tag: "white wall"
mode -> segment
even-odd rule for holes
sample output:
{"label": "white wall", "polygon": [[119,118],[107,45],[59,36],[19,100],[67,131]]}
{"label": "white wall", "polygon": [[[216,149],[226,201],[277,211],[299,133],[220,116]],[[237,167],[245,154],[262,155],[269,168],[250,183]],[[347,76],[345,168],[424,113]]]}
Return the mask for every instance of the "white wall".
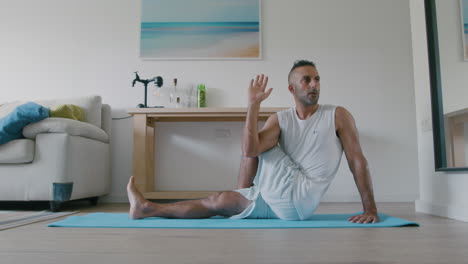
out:
{"label": "white wall", "polygon": [[[264,72],[269,75],[274,92],[264,106],[293,106],[293,101],[287,90],[287,74],[294,60],[301,58],[312,59],[317,63],[322,79],[321,103],[341,104],[352,112],[359,128],[362,147],[370,164],[377,201],[412,201],[418,198],[418,169],[416,124],[414,99],[409,0],[291,0],[264,0],[262,6],[263,59],[256,61],[143,61],[138,58],[139,38],[139,1],[124,0],[78,1],[45,0],[41,1],[27,0],[12,1],[0,0],[0,69],[1,101],[99,94],[113,107],[113,117],[126,116],[126,111],[142,101],[143,90],[141,86],[132,88],[133,71],[138,70],[143,78],[161,74],[168,84],[170,79],[178,77],[183,88],[200,81],[206,82],[208,89],[208,105],[220,107],[245,107],[247,83],[255,74]],[[222,124],[164,124],[157,128],[158,150],[157,160],[165,162],[157,168],[157,181],[165,189],[189,189],[234,188],[240,154],[241,123]],[[131,172],[132,119],[113,121],[112,188],[108,201],[125,201],[125,184]],[[344,158],[342,167],[324,200],[327,201],[359,201],[359,197]],[[230,129],[231,137],[224,139],[214,138],[215,129]],[[150,106],[156,102],[150,95]]]}
{"label": "white wall", "polygon": [[[413,43],[415,88],[417,112],[419,165],[420,193],[420,199],[416,201],[416,211],[431,214],[468,221],[468,194],[466,190],[468,183],[468,173],[456,172],[434,172],[434,156],[432,131],[424,131],[423,121],[431,118],[431,113],[427,49],[427,45],[425,33],[424,6],[424,0],[410,0]],[[461,74],[461,66],[466,70],[467,65],[460,62],[463,57],[461,41],[461,35],[460,23],[453,22],[460,19],[460,13],[458,7],[458,0],[443,1],[437,1],[439,33],[440,54],[443,67],[454,69],[459,73],[456,77],[466,79],[460,83],[466,86],[468,80],[465,75]],[[449,25],[456,27],[447,31]],[[459,95],[462,99],[467,97]],[[447,91],[443,90],[444,96]],[[455,52],[459,55],[454,56]],[[442,73],[446,72],[444,68]]]}

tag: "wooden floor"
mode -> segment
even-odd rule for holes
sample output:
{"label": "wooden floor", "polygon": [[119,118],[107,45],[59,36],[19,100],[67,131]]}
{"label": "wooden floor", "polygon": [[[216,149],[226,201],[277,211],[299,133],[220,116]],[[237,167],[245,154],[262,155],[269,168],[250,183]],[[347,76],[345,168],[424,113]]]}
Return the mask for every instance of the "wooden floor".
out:
{"label": "wooden floor", "polygon": [[[383,264],[388,263],[468,263],[468,223],[416,213],[412,203],[378,203],[381,212],[421,223],[421,227],[350,229],[254,229],[247,230],[205,229],[111,229],[75,228],[50,228],[45,225],[58,219],[46,221],[4,231],[0,231],[0,264],[27,263],[33,264],[46,263],[112,264],[123,263],[233,263],[237,264],[248,263],[322,263],[326,264],[343,263]],[[128,204],[103,204],[90,208],[86,202],[66,206],[65,210],[80,210],[80,215],[92,212],[126,212]],[[325,203],[320,206],[317,213],[352,213],[360,211],[360,203]]]}

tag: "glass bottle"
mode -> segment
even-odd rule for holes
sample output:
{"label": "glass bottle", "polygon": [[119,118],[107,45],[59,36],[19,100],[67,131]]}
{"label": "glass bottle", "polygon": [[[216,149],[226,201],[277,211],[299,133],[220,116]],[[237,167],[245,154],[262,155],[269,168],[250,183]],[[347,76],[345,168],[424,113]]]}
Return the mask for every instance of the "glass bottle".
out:
{"label": "glass bottle", "polygon": [[201,107],[206,107],[206,89],[204,84],[199,84],[197,90],[198,99],[197,100],[199,109]]}
{"label": "glass bottle", "polygon": [[177,107],[177,78],[174,78],[173,81],[173,85],[170,90],[169,101],[170,106],[173,107]]}

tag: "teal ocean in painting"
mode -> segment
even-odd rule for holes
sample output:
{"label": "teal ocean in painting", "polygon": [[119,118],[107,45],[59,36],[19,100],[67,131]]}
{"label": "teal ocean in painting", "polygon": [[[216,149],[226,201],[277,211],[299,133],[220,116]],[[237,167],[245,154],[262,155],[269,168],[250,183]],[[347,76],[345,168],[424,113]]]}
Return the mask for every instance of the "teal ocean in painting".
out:
{"label": "teal ocean in painting", "polygon": [[259,57],[260,41],[260,28],[258,22],[149,22],[141,24],[141,57],[181,57],[241,57]]}
{"label": "teal ocean in painting", "polygon": [[467,34],[468,34],[468,24],[465,23],[464,26],[464,33]]}
{"label": "teal ocean in painting", "polygon": [[142,23],[142,31],[147,31],[165,29],[177,29],[198,30],[203,31],[207,30],[210,31],[214,29],[217,31],[236,31],[240,32],[249,31],[258,31],[259,27],[259,22],[148,22],[146,23]]}

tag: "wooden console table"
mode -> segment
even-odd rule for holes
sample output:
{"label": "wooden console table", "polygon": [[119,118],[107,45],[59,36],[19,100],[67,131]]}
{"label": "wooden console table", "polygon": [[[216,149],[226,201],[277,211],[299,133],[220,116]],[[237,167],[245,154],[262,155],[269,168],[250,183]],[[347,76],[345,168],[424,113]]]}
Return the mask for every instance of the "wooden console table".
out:
{"label": "wooden console table", "polygon": [[[195,199],[208,196],[216,191],[156,191],[154,179],[155,179],[154,149],[155,141],[155,126],[157,122],[206,122],[235,121],[240,122],[245,121],[247,108],[138,108],[136,109],[129,109],[128,113],[133,116],[134,123],[133,132],[134,143],[133,150],[133,173],[137,187],[147,199]],[[270,115],[287,108],[278,107],[273,108],[261,108],[259,116],[259,121],[265,121]]]}

